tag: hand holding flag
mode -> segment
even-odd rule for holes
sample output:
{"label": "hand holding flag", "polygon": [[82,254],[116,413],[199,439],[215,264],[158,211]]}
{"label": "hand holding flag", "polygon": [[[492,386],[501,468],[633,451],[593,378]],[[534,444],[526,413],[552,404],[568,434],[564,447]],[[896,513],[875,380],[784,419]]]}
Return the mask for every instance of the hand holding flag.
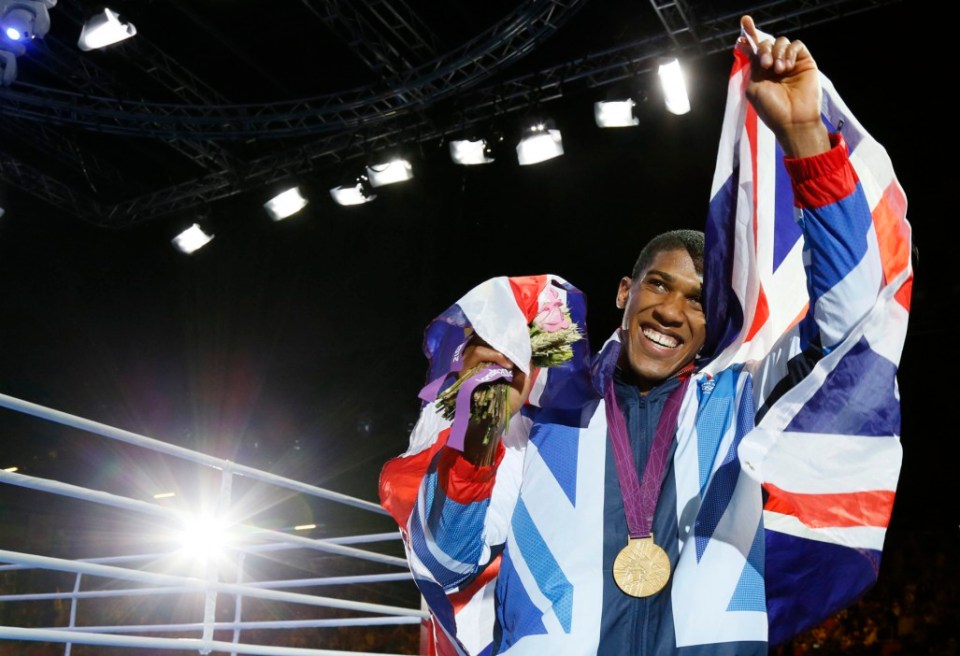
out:
{"label": "hand holding flag", "polygon": [[830,150],[829,137],[820,117],[821,97],[820,84],[817,66],[810,52],[800,40],[790,40],[782,36],[775,39],[758,31],[751,16],[744,16],[741,20],[742,33],[737,47],[752,59],[751,78],[745,89],[746,96],[764,122],[773,132],[788,157],[806,157]]}

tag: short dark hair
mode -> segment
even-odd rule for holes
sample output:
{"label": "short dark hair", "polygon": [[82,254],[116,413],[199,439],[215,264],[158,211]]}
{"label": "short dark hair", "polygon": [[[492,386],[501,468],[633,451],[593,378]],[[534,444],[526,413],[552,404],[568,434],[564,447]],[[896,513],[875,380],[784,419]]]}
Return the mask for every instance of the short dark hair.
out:
{"label": "short dark hair", "polygon": [[704,258],[704,233],[701,231],[685,229],[678,229],[659,234],[650,240],[639,254],[631,273],[631,278],[636,279],[647,269],[658,254],[669,251],[678,250],[685,250],[690,256],[699,275],[703,276]]}

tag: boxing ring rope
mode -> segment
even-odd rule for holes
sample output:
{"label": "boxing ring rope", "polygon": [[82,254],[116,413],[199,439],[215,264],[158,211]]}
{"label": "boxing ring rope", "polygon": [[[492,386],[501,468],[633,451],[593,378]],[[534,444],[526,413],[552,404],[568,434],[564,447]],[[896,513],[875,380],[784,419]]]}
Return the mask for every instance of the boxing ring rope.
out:
{"label": "boxing ring rope", "polygon": [[[139,563],[155,563],[178,555],[174,551],[69,560],[0,548],[0,577],[6,572],[44,570],[74,574],[72,591],[25,593],[0,590],[0,604],[41,601],[70,603],[69,625],[40,628],[0,626],[0,647],[6,639],[64,644],[64,656],[69,656],[73,644],[163,650],[200,653],[259,654],[266,656],[315,656],[331,654],[371,654],[376,652],[342,651],[245,643],[240,641],[243,631],[266,629],[299,629],[420,624],[428,615],[424,610],[335,598],[289,591],[309,587],[411,581],[406,559],[352,546],[399,540],[397,531],[317,539],[238,522],[228,528],[236,539],[229,549],[236,556],[237,582],[220,581],[220,567],[208,556],[193,564],[202,570],[201,577],[136,568]],[[210,469],[220,474],[217,516],[229,516],[233,479],[237,477],[380,515],[387,514],[379,505],[247,466],[0,394],[1,407],[169,456]],[[202,618],[189,622],[76,625],[80,601],[126,597],[165,597],[179,595],[203,595]],[[399,568],[397,572],[355,575],[243,581],[245,557],[291,550],[307,550]],[[193,517],[189,512],[117,494],[0,469],[0,484],[66,497],[174,523],[183,522]],[[334,609],[363,615],[356,617],[301,619],[243,620],[244,599]],[[132,583],[136,586],[99,590],[82,590],[85,577]],[[234,597],[233,620],[217,619],[217,595]],[[199,633],[201,637],[169,638],[138,634],[147,633]],[[232,641],[215,640],[214,631],[232,631]]]}

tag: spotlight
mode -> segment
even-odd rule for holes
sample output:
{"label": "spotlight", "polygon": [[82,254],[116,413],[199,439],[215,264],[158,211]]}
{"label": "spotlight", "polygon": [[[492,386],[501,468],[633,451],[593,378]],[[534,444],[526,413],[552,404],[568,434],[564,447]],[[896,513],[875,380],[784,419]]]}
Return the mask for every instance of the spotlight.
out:
{"label": "spotlight", "polygon": [[516,148],[519,165],[529,165],[539,163],[559,156],[564,153],[562,143],[561,133],[550,119],[536,120],[524,131],[524,135]]}
{"label": "spotlight", "polygon": [[0,0],[0,26],[5,37],[9,40],[14,42],[31,40],[35,38],[42,38],[50,30],[50,18],[48,9],[56,5],[56,0]]}
{"label": "spotlight", "polygon": [[172,241],[176,248],[186,254],[192,254],[212,240],[213,236],[205,233],[198,224],[195,223],[175,237]]}
{"label": "spotlight", "polygon": [[77,45],[81,50],[86,51],[103,48],[136,35],[137,31],[133,24],[121,22],[117,13],[106,7],[102,13],[95,15],[86,21],[82,28]]}
{"label": "spotlight", "polygon": [[602,101],[594,103],[595,117],[595,121],[598,127],[605,128],[637,126],[639,122],[638,118],[634,115],[633,110],[635,106],[634,100],[628,98],[624,100],[618,100]]}
{"label": "spotlight", "polygon": [[372,190],[370,182],[366,175],[360,175],[352,181],[330,189],[330,193],[335,202],[343,206],[357,205],[367,203],[375,199],[376,195]]}
{"label": "spotlight", "polygon": [[495,161],[492,148],[487,139],[483,138],[465,138],[449,141],[449,147],[450,157],[454,163],[462,165],[478,165],[491,163]]}
{"label": "spotlight", "polygon": [[0,85],[9,86],[15,81],[17,74],[16,57],[25,53],[25,42],[45,35],[50,30],[50,20],[48,9],[56,4],[56,0],[0,0]]}
{"label": "spotlight", "polygon": [[366,166],[366,172],[370,183],[373,187],[377,187],[396,183],[409,180],[413,178],[413,173],[412,166],[409,161],[399,156],[383,158],[376,164]]}
{"label": "spotlight", "polygon": [[232,541],[227,521],[223,518],[205,515],[186,518],[182,527],[178,532],[177,537],[183,551],[188,555],[199,560],[210,558],[217,559],[226,551]]}
{"label": "spotlight", "polygon": [[264,207],[274,221],[282,220],[289,217],[298,212],[309,203],[302,195],[298,187],[292,187],[280,193],[265,203]]}
{"label": "spotlight", "polygon": [[691,111],[685,83],[683,71],[678,60],[674,59],[666,63],[661,64],[658,71],[662,86],[667,109],[672,113],[681,115]]}

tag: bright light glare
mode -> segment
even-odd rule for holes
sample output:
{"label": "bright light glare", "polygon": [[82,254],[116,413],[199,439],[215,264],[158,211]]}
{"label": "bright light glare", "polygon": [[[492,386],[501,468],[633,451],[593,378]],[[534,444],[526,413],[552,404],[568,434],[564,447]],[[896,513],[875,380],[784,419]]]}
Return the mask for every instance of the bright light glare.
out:
{"label": "bright light glare", "polygon": [[218,557],[230,543],[226,524],[223,520],[210,516],[198,516],[190,519],[186,522],[178,537],[182,550],[197,559]]}
{"label": "bright light glare", "polygon": [[478,139],[474,140],[466,139],[461,140],[453,140],[449,142],[449,150],[452,162],[463,165],[475,165],[486,164],[494,162],[494,158],[488,156],[487,143],[485,139]]}
{"label": "bright light glare", "polygon": [[294,526],[294,530],[300,531],[309,530],[316,528],[316,524],[305,524],[301,525]]}
{"label": "bright light glare", "polygon": [[559,156],[563,154],[562,140],[560,131],[555,129],[547,129],[541,125],[536,127],[537,131],[521,140],[516,149],[519,165],[529,165],[539,163]]}
{"label": "bright light glare", "polygon": [[171,240],[178,249],[187,254],[191,254],[208,243],[213,239],[213,235],[208,235],[202,230],[198,224],[194,224],[175,237]]}
{"label": "bright light glare", "polygon": [[308,201],[302,196],[298,187],[294,187],[284,191],[265,203],[264,207],[275,222],[289,217],[298,212],[307,205]]}
{"label": "bright light glare", "polygon": [[4,472],[5,471],[12,473],[19,471],[19,468],[16,466],[12,466],[10,467],[4,468]]}
{"label": "bright light glare", "polygon": [[412,165],[406,159],[398,158],[379,164],[366,167],[367,174],[371,185],[375,187],[391,184],[408,180],[413,177]]}
{"label": "bright light glare", "polygon": [[0,2],[0,6],[7,5],[7,10],[2,17],[4,33],[10,40],[18,41],[42,38],[49,31],[51,24],[48,8],[52,7],[56,4],[56,0],[32,0],[28,2]]}
{"label": "bright light glare", "polygon": [[103,48],[136,35],[137,31],[133,24],[121,22],[117,13],[106,7],[102,13],[91,17],[82,27],[78,42],[78,46],[81,50],[86,51]]}
{"label": "bright light glare", "polygon": [[10,9],[3,18],[5,25],[4,31],[7,37],[13,41],[29,40],[33,36],[32,32],[35,28],[36,18],[35,14],[24,7],[15,7]]}
{"label": "bright light glare", "polygon": [[153,495],[154,500],[155,499],[159,499],[170,498],[175,496],[175,492],[166,492],[162,493],[158,493]]}
{"label": "bright light glare", "polygon": [[369,193],[368,189],[359,181],[352,186],[348,185],[340,186],[330,189],[330,193],[333,199],[339,204],[344,206],[357,205],[369,202],[376,198],[376,194]]}
{"label": "bright light glare", "polygon": [[634,116],[633,111],[635,104],[632,99],[627,99],[618,101],[603,101],[594,103],[595,115],[595,121],[597,125],[602,128],[625,127],[639,125],[639,120]]}
{"label": "bright light glare", "polygon": [[661,65],[658,70],[668,111],[678,115],[684,114],[690,111],[690,106],[683,71],[678,60],[675,59],[667,63]]}

